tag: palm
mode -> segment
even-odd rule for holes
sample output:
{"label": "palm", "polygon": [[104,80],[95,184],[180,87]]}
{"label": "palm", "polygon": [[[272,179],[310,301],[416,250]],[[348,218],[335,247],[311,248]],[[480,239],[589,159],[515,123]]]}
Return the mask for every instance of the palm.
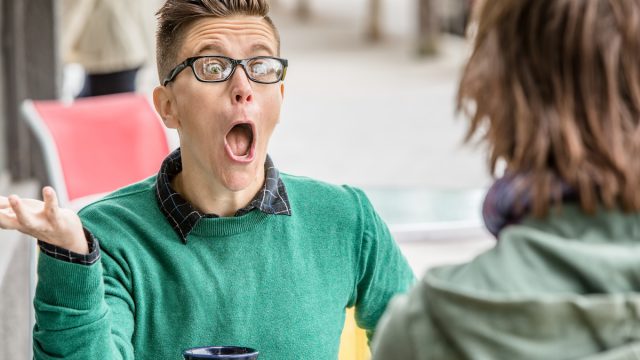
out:
{"label": "palm", "polygon": [[55,192],[50,188],[44,188],[43,193],[44,201],[29,199],[21,199],[16,196],[6,197],[0,196],[0,228],[20,231],[25,234],[32,236],[53,245],[64,247],[73,250],[85,251],[86,242],[79,217],[72,210],[59,208]]}

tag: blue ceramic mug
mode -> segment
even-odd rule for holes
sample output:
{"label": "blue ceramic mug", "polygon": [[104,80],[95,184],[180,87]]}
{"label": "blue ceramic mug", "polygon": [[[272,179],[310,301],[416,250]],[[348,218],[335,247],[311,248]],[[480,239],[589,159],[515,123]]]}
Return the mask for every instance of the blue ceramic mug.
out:
{"label": "blue ceramic mug", "polygon": [[258,359],[259,352],[254,349],[244,347],[228,346],[211,346],[207,347],[200,347],[188,349],[182,352],[185,360],[206,359],[223,359],[246,360],[254,360]]}

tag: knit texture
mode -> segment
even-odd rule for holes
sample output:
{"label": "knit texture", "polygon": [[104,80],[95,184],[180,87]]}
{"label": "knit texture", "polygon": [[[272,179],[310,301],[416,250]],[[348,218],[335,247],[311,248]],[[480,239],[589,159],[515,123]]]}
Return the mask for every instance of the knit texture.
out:
{"label": "knit texture", "polygon": [[37,322],[34,332],[35,359],[181,359],[182,349],[210,345],[235,345],[251,347],[260,351],[260,359],[336,359],[346,308],[355,305],[358,324],[371,332],[392,296],[407,289],[413,281],[413,274],[385,226],[361,191],[350,187],[340,187],[282,174],[293,210],[292,216],[269,215],[256,211],[235,218],[205,218],[198,223],[184,244],[159,210],[155,196],[155,177],[123,189],[80,211],[83,223],[98,239],[102,253],[101,261],[91,266],[71,264],[42,255],[38,264],[39,278],[35,301]]}

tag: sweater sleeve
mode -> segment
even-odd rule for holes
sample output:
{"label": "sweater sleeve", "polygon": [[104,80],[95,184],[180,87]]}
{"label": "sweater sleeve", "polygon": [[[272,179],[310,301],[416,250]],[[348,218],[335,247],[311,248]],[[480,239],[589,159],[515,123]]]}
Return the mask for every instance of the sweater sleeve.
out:
{"label": "sweater sleeve", "polygon": [[356,190],[362,206],[363,222],[363,231],[358,258],[356,286],[354,300],[356,311],[356,321],[358,326],[366,330],[370,341],[373,336],[374,330],[387,305],[393,296],[408,291],[415,279],[410,267],[390,233],[388,228],[376,212],[366,196],[362,191]]}
{"label": "sweater sleeve", "polygon": [[59,260],[49,256],[40,256],[38,263],[38,283],[34,300],[36,323],[33,332],[33,341],[34,359],[85,359],[98,358],[107,360],[114,359],[133,359],[134,355],[131,340],[134,327],[134,308],[130,292],[127,288],[126,271],[115,263],[104,250],[100,260],[91,265],[76,264]]}

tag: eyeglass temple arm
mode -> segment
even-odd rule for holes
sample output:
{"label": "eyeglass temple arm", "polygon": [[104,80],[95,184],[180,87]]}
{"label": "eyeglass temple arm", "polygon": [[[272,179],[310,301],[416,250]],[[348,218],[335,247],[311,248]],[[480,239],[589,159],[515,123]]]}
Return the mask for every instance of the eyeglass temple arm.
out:
{"label": "eyeglass temple arm", "polygon": [[181,63],[173,69],[170,73],[163,81],[163,86],[165,86],[173,80],[177,74],[181,71],[186,67],[189,66],[189,65],[185,63]]}

